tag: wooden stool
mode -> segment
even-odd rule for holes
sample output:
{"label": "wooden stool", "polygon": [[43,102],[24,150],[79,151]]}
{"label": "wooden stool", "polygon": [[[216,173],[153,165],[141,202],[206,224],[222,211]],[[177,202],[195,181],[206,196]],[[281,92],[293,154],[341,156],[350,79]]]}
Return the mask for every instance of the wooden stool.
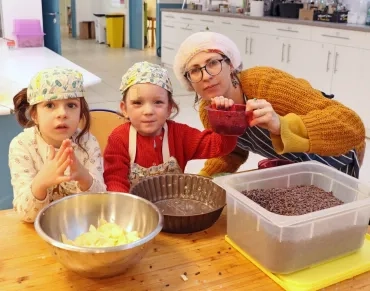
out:
{"label": "wooden stool", "polygon": [[148,28],[147,29],[148,31],[151,30],[151,46],[154,47],[155,41],[156,24],[156,18],[154,17],[147,17],[147,19],[149,22]]}

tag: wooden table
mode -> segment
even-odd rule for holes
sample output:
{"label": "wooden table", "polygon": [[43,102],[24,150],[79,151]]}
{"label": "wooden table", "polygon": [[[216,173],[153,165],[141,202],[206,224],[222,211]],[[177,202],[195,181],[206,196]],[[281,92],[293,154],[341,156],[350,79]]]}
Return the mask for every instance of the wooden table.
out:
{"label": "wooden table", "polygon": [[[226,217],[225,212],[214,226],[205,231],[193,234],[183,235],[173,235],[162,233],[158,235],[153,246],[139,264],[124,275],[107,279],[87,279],[67,270],[52,257],[48,245],[35,232],[33,224],[21,223],[13,210],[2,210],[0,214],[1,227],[0,238],[1,251],[0,256],[0,291],[17,290],[44,290],[49,289],[57,291],[68,290],[189,290],[283,290],[251,263],[224,241],[224,236],[226,232]],[[326,289],[324,290],[370,290],[370,273],[366,273]],[[188,282],[183,281],[180,275],[187,271]]]}

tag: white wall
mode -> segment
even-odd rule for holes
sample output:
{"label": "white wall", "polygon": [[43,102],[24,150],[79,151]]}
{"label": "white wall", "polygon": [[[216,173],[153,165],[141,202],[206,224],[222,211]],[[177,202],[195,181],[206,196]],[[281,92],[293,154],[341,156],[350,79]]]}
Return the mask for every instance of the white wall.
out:
{"label": "white wall", "polygon": [[93,11],[93,7],[92,2],[94,1],[88,0],[77,0],[76,3],[76,30],[77,38],[79,37],[80,33],[80,28],[79,30],[80,22],[85,21],[92,21],[94,20]]}
{"label": "white wall", "polygon": [[39,19],[41,23],[42,28],[42,9],[41,0],[2,0],[2,12],[4,37],[7,38],[14,39],[13,32],[13,19]]}

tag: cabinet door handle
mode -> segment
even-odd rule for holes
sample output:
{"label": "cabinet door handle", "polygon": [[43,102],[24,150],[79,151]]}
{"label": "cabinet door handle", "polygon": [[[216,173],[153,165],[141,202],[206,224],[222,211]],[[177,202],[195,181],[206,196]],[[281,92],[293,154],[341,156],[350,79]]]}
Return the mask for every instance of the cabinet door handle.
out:
{"label": "cabinet door handle", "polygon": [[182,30],[191,31],[193,30],[189,28],[187,28],[181,27]]}
{"label": "cabinet door handle", "polygon": [[282,47],[282,52],[281,61],[284,62],[284,53],[285,45],[283,42]]}
{"label": "cabinet door handle", "polygon": [[248,42],[249,38],[247,36],[245,44],[245,53],[248,54]]}
{"label": "cabinet door handle", "polygon": [[163,25],[166,27],[170,28],[174,28],[174,26],[168,25]]}
{"label": "cabinet door handle", "polygon": [[226,24],[230,25],[232,23],[228,22],[222,22],[222,24]]}
{"label": "cabinet door handle", "polygon": [[174,48],[172,48],[164,46],[164,48],[170,50],[174,50]]}
{"label": "cabinet door handle", "polygon": [[165,18],[170,18],[174,19],[176,17],[169,15],[165,15]]}
{"label": "cabinet door handle", "polygon": [[180,17],[181,19],[186,20],[194,20],[192,18],[184,17]]}
{"label": "cabinet door handle", "polygon": [[290,52],[291,46],[292,45],[288,44],[287,53],[287,63],[291,62],[290,61]]}
{"label": "cabinet door handle", "polygon": [[259,26],[254,25],[242,24],[242,26],[247,27],[255,28],[259,28]]}
{"label": "cabinet door handle", "polygon": [[351,38],[347,37],[335,36],[332,35],[322,34],[323,37],[335,38],[340,39],[348,40]]}
{"label": "cabinet door handle", "polygon": [[334,72],[335,74],[338,70],[337,69],[337,62],[339,54],[336,52],[335,56],[334,67]]}
{"label": "cabinet door handle", "polygon": [[284,29],[277,29],[278,31],[289,32],[298,33],[300,32],[296,30]]}
{"label": "cabinet door handle", "polygon": [[331,51],[328,51],[327,60],[327,66],[326,71],[328,72],[330,69],[329,65],[331,53]]}
{"label": "cabinet door handle", "polygon": [[203,22],[214,23],[214,21],[212,20],[206,20],[202,19],[201,21]]}
{"label": "cabinet door handle", "polygon": [[252,46],[253,38],[251,38],[250,43],[250,50],[249,51],[251,56],[252,52]]}

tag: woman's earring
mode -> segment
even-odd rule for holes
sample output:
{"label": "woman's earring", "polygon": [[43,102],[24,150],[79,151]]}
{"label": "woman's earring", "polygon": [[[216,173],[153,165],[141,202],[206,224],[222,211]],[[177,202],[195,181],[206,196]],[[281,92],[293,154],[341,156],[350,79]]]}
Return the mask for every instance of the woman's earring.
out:
{"label": "woman's earring", "polygon": [[199,100],[198,94],[195,94],[194,104],[196,104],[200,101]]}
{"label": "woman's earring", "polygon": [[234,88],[237,88],[238,84],[239,86],[239,81],[235,74],[231,74],[231,81]]}

